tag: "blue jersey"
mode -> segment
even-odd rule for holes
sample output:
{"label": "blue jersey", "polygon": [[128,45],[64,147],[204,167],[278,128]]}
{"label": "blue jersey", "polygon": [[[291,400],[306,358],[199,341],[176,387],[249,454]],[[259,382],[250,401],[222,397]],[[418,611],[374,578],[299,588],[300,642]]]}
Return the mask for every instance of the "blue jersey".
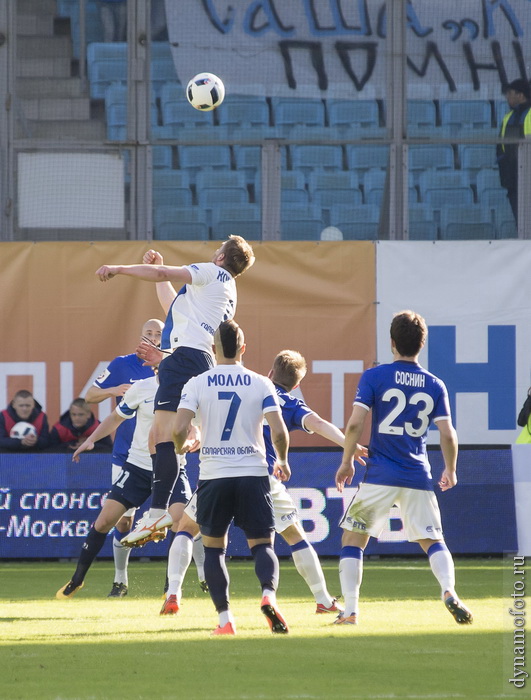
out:
{"label": "blue jersey", "polygon": [[[282,387],[276,384],[274,384],[281,408],[282,417],[289,432],[296,430],[304,430],[307,432],[311,432],[304,427],[304,421],[305,417],[314,412],[300,399],[292,396]],[[273,466],[276,460],[276,454],[271,439],[270,426],[266,423],[263,430],[266,449],[266,457],[269,469]]]}
{"label": "blue jersey", "polygon": [[360,380],[354,404],[372,410],[372,425],[366,476],[366,483],[405,487],[424,490],[433,490],[431,474],[426,447],[428,428],[432,422],[442,419],[450,419],[450,409],[446,387],[442,381],[416,363],[405,361],[397,361],[390,364],[384,364],[365,371]]}
{"label": "blue jersey", "polygon": [[[106,389],[124,384],[132,384],[136,381],[154,376],[153,368],[143,365],[143,361],[134,353],[125,356],[118,356],[110,362],[106,369],[94,382],[94,386],[102,389]],[[125,421],[116,430],[113,448],[112,460],[114,465],[121,466],[125,463],[131,444],[136,424],[136,417]],[[116,404],[120,403],[122,397],[116,397]]]}

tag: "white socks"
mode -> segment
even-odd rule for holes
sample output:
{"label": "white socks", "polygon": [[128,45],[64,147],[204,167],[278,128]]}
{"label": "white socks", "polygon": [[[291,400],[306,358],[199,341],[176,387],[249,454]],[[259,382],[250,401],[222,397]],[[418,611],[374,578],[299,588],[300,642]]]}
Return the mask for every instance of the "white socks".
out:
{"label": "white socks", "polygon": [[[328,592],[324,574],[318,557],[313,547],[309,543],[303,542],[306,546],[296,549],[291,548],[291,552],[294,563],[298,572],[305,581],[313,594],[317,603],[329,608],[333,603],[333,599]],[[300,547],[301,542],[293,547]]]}
{"label": "white socks", "polygon": [[168,555],[168,588],[167,595],[176,595],[179,603],[182,595],[182,584],[187,570],[192,560],[193,542],[191,536],[185,533],[176,533]]}
{"label": "white socks", "polygon": [[347,617],[353,614],[358,614],[359,593],[363,574],[363,553],[361,549],[357,547],[343,547],[339,565],[339,571],[342,593],[344,599],[345,609],[344,615]]}
{"label": "white socks", "polygon": [[444,598],[444,592],[449,591],[455,597],[455,571],[453,559],[445,544],[436,542],[428,551],[428,555],[430,566],[441,587],[441,594]]}
{"label": "white socks", "polygon": [[124,585],[128,585],[128,575],[127,571],[128,563],[131,552],[131,548],[123,546],[120,541],[115,535],[113,538],[113,555],[115,567],[114,582],[119,583],[123,583]]}

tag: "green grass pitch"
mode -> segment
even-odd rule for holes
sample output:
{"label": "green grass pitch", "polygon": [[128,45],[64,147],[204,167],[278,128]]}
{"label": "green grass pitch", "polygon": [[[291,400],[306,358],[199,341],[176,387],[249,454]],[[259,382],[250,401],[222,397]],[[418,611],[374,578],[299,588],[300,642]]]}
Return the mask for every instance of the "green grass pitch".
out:
{"label": "green grass pitch", "polygon": [[[474,613],[474,625],[458,626],[440,601],[438,586],[424,558],[366,560],[358,627],[332,626],[333,616],[317,615],[308,590],[290,561],[281,561],[280,607],[290,626],[290,635],[272,635],[259,609],[260,593],[250,560],[230,561],[232,607],[239,632],[236,637],[209,638],[218,621],[209,596],[200,592],[193,565],[186,579],[182,609],[177,616],[159,616],[165,563],[160,561],[130,563],[130,593],[125,599],[106,599],[112,583],[113,568],[111,562],[97,562],[88,574],[84,588],[70,601],[55,601],[54,594],[69,579],[75,565],[71,562],[13,562],[0,564],[0,697],[4,700],[37,698],[44,700],[195,699],[245,700],[296,699],[477,698],[526,697],[531,684],[519,691],[510,686],[513,660],[511,623],[512,559],[460,559],[456,561],[458,592]],[[329,588],[334,594],[340,592],[336,560],[323,561]]]}

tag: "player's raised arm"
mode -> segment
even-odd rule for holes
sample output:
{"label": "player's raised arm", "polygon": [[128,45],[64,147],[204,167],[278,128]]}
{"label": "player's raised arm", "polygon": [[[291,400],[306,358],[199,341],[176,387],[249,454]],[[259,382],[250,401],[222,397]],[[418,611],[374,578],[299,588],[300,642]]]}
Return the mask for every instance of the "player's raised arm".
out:
{"label": "player's raised arm", "polygon": [[95,443],[113,433],[125,419],[115,411],[114,411],[101,422],[90,436],[77,448],[72,457],[72,462],[79,462],[79,455],[83,452],[92,450]]}
{"label": "player's raised arm", "polygon": [[355,468],[353,463],[367,414],[367,410],[358,405],[354,405],[352,413],[345,430],[345,443],[343,453],[342,463],[336,474],[336,486],[339,492],[342,492],[345,485],[350,485],[355,473]]}
{"label": "player's raised arm", "polygon": [[[157,297],[166,316],[177,294],[177,292],[169,280],[165,282],[158,282],[156,285]],[[163,257],[161,253],[152,249],[151,249],[144,254],[143,259],[144,264],[156,265],[163,266]]]}
{"label": "player's raised arm", "polygon": [[158,283],[167,281],[182,284],[190,284],[192,280],[191,274],[186,267],[145,264],[137,265],[103,265],[94,273],[103,281],[107,281],[118,275],[130,276],[142,280]]}
{"label": "player's raised arm", "polygon": [[85,399],[87,403],[99,403],[108,398],[122,397],[132,384],[126,383],[115,387],[110,387],[105,389],[96,386],[92,386],[86,391]]}
{"label": "player's raised arm", "polygon": [[443,420],[436,421],[436,425],[439,430],[441,449],[445,466],[444,470],[439,481],[439,485],[442,491],[449,490],[457,484],[457,477],[456,470],[457,466],[458,444],[457,434],[452,424],[451,420]]}

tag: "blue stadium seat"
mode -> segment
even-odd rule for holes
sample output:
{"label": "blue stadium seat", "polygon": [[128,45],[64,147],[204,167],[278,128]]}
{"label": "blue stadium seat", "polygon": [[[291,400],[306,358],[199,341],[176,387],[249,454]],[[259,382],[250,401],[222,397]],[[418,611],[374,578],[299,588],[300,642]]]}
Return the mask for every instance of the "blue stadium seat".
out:
{"label": "blue stadium seat", "polygon": [[240,235],[247,239],[260,240],[262,232],[261,213],[260,207],[255,204],[241,204],[236,206],[224,205],[217,207],[212,213],[212,238],[216,240],[225,240],[230,234]]}
{"label": "blue stadium seat", "polygon": [[324,170],[342,170],[343,166],[343,154],[341,145],[323,144],[295,145],[290,148],[293,170],[300,169],[308,179],[312,171],[317,168]]}
{"label": "blue stadium seat", "polygon": [[408,213],[410,222],[425,222],[434,221],[434,213],[433,209],[430,205],[423,203],[417,203],[409,205]]}
{"label": "blue stadium seat", "polygon": [[428,240],[430,241],[437,240],[438,236],[438,227],[436,221],[409,221],[408,240]]}
{"label": "blue stadium seat", "polygon": [[231,166],[231,158],[229,145],[194,145],[188,146],[184,146],[179,146],[180,167],[189,170],[193,178],[199,170],[206,169],[224,169],[229,170]]}
{"label": "blue stadium seat", "polygon": [[357,172],[353,171],[328,171],[317,168],[310,173],[308,180],[308,186],[310,193],[320,190],[329,189],[357,189],[359,186],[359,178]]}
{"label": "blue stadium seat", "polygon": [[198,191],[204,188],[226,188],[224,187],[246,188],[246,181],[244,173],[232,170],[204,170],[198,172],[196,178],[196,187]]}
{"label": "blue stadium seat", "polygon": [[257,96],[251,99],[237,95],[229,95],[217,109],[216,113],[219,125],[235,128],[244,129],[255,129],[258,127],[269,127],[269,107],[265,98]]}
{"label": "blue stadium seat", "polygon": [[156,189],[154,188],[152,192],[153,206],[168,205],[179,207],[192,206],[192,193],[190,189],[186,188],[170,188]]}
{"label": "blue stadium seat", "polygon": [[360,178],[364,172],[372,168],[379,168],[386,169],[388,165],[389,151],[389,146],[370,145],[355,145],[351,144],[346,147],[347,162],[349,169],[357,171]]}
{"label": "blue stadium seat", "polygon": [[288,130],[300,125],[321,127],[325,125],[325,109],[323,101],[319,99],[303,98],[273,98],[272,103],[274,125]]}
{"label": "blue stadium seat", "polygon": [[466,206],[449,206],[443,209],[440,216],[441,236],[442,240],[469,239],[491,239],[495,238],[495,229],[491,221],[491,216],[488,208],[481,205],[472,205]]}
{"label": "blue stadium seat", "polygon": [[327,103],[329,126],[338,129],[340,134],[354,133],[360,138],[368,137],[371,138],[385,136],[386,131],[385,128],[380,126],[380,121],[378,103],[374,100],[329,100]]}
{"label": "blue stadium seat", "polygon": [[497,162],[496,155],[496,149],[495,145],[481,144],[460,144],[458,147],[458,153],[461,166],[461,169],[471,171],[474,175],[478,170],[488,168],[494,168]]}
{"label": "blue stadium seat", "polygon": [[208,127],[213,128],[213,116],[212,112],[203,112],[195,109],[185,100],[181,99],[180,101],[169,101],[161,102],[162,120],[163,124],[167,126],[177,126],[182,129],[186,128],[192,129]]}
{"label": "blue stadium seat", "polygon": [[154,209],[153,217],[154,221],[154,237],[158,240],[208,240],[208,228],[205,213],[200,207],[192,207],[180,208],[172,206],[160,206]]}
{"label": "blue stadium seat", "polygon": [[446,226],[442,232],[441,239],[446,240],[492,240],[496,238],[496,231],[494,225],[489,222],[484,223],[451,223]]}
{"label": "blue stadium seat", "polygon": [[[126,140],[127,114],[127,85],[120,83],[111,83],[105,90],[104,96],[105,110],[107,126],[107,136],[108,140]],[[157,107],[153,98],[150,106],[151,114],[151,124],[156,126],[158,117]]]}
{"label": "blue stadium seat", "polygon": [[153,189],[161,189],[188,188],[190,185],[190,181],[188,172],[180,170],[157,170],[153,172],[152,180],[153,178]]}
{"label": "blue stadium seat", "polygon": [[281,236],[283,240],[318,240],[321,232],[324,228],[324,224],[321,217],[321,210],[314,205],[304,205],[288,204],[281,209]]}
{"label": "blue stadium seat", "polygon": [[449,187],[445,188],[435,188],[426,190],[424,196],[423,200],[437,210],[442,210],[447,208],[451,209],[460,205],[473,204],[474,200],[473,193],[470,187]]}
{"label": "blue stadium seat", "polygon": [[418,182],[420,197],[421,201],[424,200],[426,191],[432,189],[455,187],[470,187],[470,181],[467,171],[457,170],[438,170],[430,169],[423,172],[419,175]]}
{"label": "blue stadium seat", "polygon": [[436,124],[436,110],[435,103],[431,100],[407,100],[407,128],[408,136],[412,137],[419,136],[428,136],[435,135],[437,127]]}
{"label": "blue stadium seat", "polygon": [[304,174],[300,171],[296,170],[288,171],[284,170],[281,174],[281,188],[292,189],[305,189],[305,179]]}
{"label": "blue stadium seat", "polygon": [[431,169],[454,169],[454,152],[451,144],[428,144],[426,145],[414,145],[409,147],[409,171],[413,174],[414,184],[417,184],[421,173],[426,170]]}
{"label": "blue stadium seat", "polygon": [[247,204],[249,201],[247,189],[243,187],[207,187],[197,190],[198,204],[206,209],[213,209],[222,204]]}
{"label": "blue stadium seat", "polygon": [[[236,170],[244,172],[247,180],[248,184],[253,184],[255,187],[259,184],[261,171],[261,146],[236,145],[233,147]],[[282,172],[286,172],[287,166],[287,147],[281,147],[281,164]]]}
{"label": "blue stadium seat", "polygon": [[282,205],[290,204],[303,205],[309,205],[309,194],[307,190],[303,188],[281,188],[281,199]]}
{"label": "blue stadium seat", "polygon": [[515,226],[514,216],[508,199],[506,190],[502,188],[496,189],[487,189],[482,192],[481,200],[482,206],[488,208],[491,213],[500,238],[500,233],[503,227]]}
{"label": "blue stadium seat", "polygon": [[379,221],[380,211],[378,207],[370,205],[364,205],[352,207],[340,204],[332,207],[330,215],[330,223],[341,230],[345,239],[354,240],[374,240],[378,238]]}
{"label": "blue stadium seat", "polygon": [[518,238],[518,235],[516,225],[514,219],[502,221],[497,230],[499,240],[500,239],[505,239]]}
{"label": "blue stadium seat", "polygon": [[112,83],[121,82],[125,84],[127,81],[127,65],[126,61],[114,60],[109,61],[94,61],[91,65],[89,62],[87,71],[90,88],[90,97],[94,99],[104,99],[106,88]]}
{"label": "blue stadium seat", "polygon": [[[382,206],[384,195],[384,188],[372,188],[369,192],[365,194],[364,201],[365,204],[374,205],[378,206],[379,208]],[[418,202],[418,198],[417,191],[415,187],[408,187],[408,201],[410,205]]]}
{"label": "blue stadium seat", "polygon": [[152,158],[153,168],[166,168],[171,169],[173,164],[173,150],[171,146],[152,146]]}
{"label": "blue stadium seat", "polygon": [[324,189],[314,190],[312,194],[312,202],[324,209],[329,209],[333,206],[338,204],[341,205],[355,206],[360,205],[363,203],[361,190],[354,188],[350,188],[348,189]]}
{"label": "blue stadium seat", "polygon": [[463,130],[473,130],[474,133],[482,132],[487,132],[492,130],[492,118],[490,101],[484,100],[442,100],[440,103],[441,125],[452,133],[456,133]]}
{"label": "blue stadium seat", "polygon": [[493,190],[500,189],[505,195],[507,191],[501,188],[500,181],[499,170],[492,168],[486,168],[478,171],[476,175],[476,186],[478,197],[481,202],[482,193],[486,190]]}

